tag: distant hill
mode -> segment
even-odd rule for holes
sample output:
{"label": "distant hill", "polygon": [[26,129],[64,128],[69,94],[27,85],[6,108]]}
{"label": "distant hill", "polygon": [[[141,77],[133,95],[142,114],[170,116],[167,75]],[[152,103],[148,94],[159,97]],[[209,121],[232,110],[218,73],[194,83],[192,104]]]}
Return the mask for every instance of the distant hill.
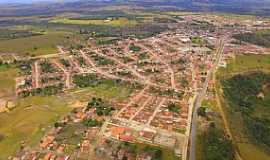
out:
{"label": "distant hill", "polygon": [[[123,5],[138,6],[142,7],[146,9],[157,9],[167,8],[167,10],[169,6],[183,10],[192,11],[218,12],[234,13],[241,14],[250,14],[257,15],[270,16],[270,0],[1,0],[0,7],[0,16],[11,15],[28,15],[39,14],[44,15],[57,13],[67,11],[71,12],[76,11],[76,12],[100,8],[100,7],[104,6]],[[24,6],[19,6],[23,3],[29,3]],[[13,3],[12,5],[4,5],[8,3]],[[46,3],[39,3],[41,2],[48,2]],[[14,5],[14,3],[18,3],[18,4]]]}

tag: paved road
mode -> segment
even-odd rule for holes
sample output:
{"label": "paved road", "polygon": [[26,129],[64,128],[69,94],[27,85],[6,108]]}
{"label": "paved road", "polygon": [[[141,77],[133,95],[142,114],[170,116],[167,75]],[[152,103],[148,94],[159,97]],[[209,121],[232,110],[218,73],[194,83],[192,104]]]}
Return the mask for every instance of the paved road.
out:
{"label": "paved road", "polygon": [[224,41],[223,38],[220,42],[219,47],[217,51],[216,60],[213,67],[209,70],[202,90],[198,93],[196,97],[193,111],[191,128],[190,137],[190,146],[189,159],[192,160],[196,160],[196,145],[197,125],[198,127],[197,118],[198,120],[197,110],[201,105],[201,103],[205,96],[207,91],[209,81],[210,81],[213,76],[213,74],[217,67],[222,57],[224,48]]}

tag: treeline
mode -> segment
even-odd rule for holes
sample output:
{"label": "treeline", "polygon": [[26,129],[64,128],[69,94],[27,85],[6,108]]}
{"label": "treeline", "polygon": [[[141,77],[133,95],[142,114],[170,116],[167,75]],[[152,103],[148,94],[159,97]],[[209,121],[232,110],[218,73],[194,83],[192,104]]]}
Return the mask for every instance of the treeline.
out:
{"label": "treeline", "polygon": [[121,86],[119,85],[125,86],[129,86],[131,88],[136,88],[138,89],[142,87],[140,84],[136,83],[131,83],[124,81],[123,81],[119,79],[103,79],[94,74],[88,74],[84,75],[77,75],[73,76],[73,83],[80,88],[91,87],[95,87],[101,84],[106,84],[110,86]]}
{"label": "treeline", "polygon": [[238,43],[241,44],[242,42],[246,42],[254,44],[265,47],[270,47],[270,30],[260,30],[262,31],[258,31],[251,33],[247,33],[237,34],[233,36],[233,37],[239,41]]}
{"label": "treeline", "polygon": [[39,88],[31,90],[23,91],[19,93],[19,97],[37,96],[49,96],[57,94],[62,92],[64,87],[65,86],[61,83],[57,85],[47,86],[43,88]]}
{"label": "treeline", "polygon": [[35,33],[30,31],[24,30],[14,30],[4,29],[0,29],[0,40],[7,40],[21,38],[35,36],[43,35],[40,33]]}
{"label": "treeline", "polygon": [[[261,145],[264,146],[270,150],[270,118],[266,115],[270,113],[270,106],[269,98],[270,90],[269,86],[270,84],[270,75],[265,74],[261,72],[255,72],[257,73],[252,73],[248,75],[237,75],[227,80],[223,81],[224,90],[224,94],[228,102],[230,107],[230,111],[234,113],[236,112],[241,113],[244,121],[245,126],[252,140]],[[261,108],[264,112],[262,116],[258,116]]]}

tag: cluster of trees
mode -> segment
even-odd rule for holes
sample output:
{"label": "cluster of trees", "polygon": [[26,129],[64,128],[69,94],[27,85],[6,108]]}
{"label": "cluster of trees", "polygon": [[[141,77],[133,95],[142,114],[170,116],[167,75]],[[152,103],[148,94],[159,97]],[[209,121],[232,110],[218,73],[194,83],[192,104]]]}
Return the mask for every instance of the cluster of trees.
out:
{"label": "cluster of trees", "polygon": [[196,37],[191,37],[191,42],[198,45],[203,46],[205,44],[205,40],[201,37],[195,36]]}
{"label": "cluster of trees", "polygon": [[68,60],[64,59],[60,59],[60,63],[64,65],[64,66],[68,68],[69,67],[71,66]]}
{"label": "cluster of trees", "polygon": [[44,60],[44,61],[40,63],[41,69],[42,72],[45,73],[52,73],[56,71],[56,70],[53,66],[48,60]]}
{"label": "cluster of trees", "polygon": [[94,74],[89,74],[85,75],[77,75],[73,76],[73,83],[77,86],[81,88],[88,87],[93,87],[99,84],[100,83],[100,79]]}
{"label": "cluster of trees", "polygon": [[263,98],[257,95],[263,94],[265,96],[269,96],[269,88],[265,87],[270,85],[270,75],[267,75],[261,72],[257,72],[246,75],[237,75],[223,82],[224,90],[224,94],[228,101],[230,106],[230,110],[233,112],[237,111],[242,115],[245,125],[249,133],[254,141],[270,149],[270,119],[267,115],[265,116],[256,116],[255,112],[259,112],[261,107],[267,108],[265,107],[270,107],[270,104],[268,98]]}
{"label": "cluster of trees", "polygon": [[238,44],[240,44],[243,42],[241,41],[246,42],[247,42],[261,46],[266,47],[270,47],[270,30],[260,30],[262,31],[258,31],[251,33],[247,33],[237,34],[233,36],[235,39],[239,40]]}
{"label": "cluster of trees", "polygon": [[204,154],[203,155],[202,159],[205,160],[233,160],[234,158],[234,153],[232,143],[225,135],[220,129],[216,128],[214,123],[212,123],[207,130],[203,133],[202,142],[202,149]]}
{"label": "cluster of trees", "polygon": [[175,103],[169,103],[168,106],[169,111],[172,112],[179,114],[181,110],[180,106]]}
{"label": "cluster of trees", "polygon": [[153,21],[159,23],[177,23],[177,21],[171,18],[167,18],[161,17],[163,18],[159,17],[154,17]]}
{"label": "cluster of trees", "polygon": [[78,57],[76,58],[79,62],[80,66],[81,66],[83,67],[87,65],[84,58],[82,57]]}
{"label": "cluster of trees", "polygon": [[43,35],[40,33],[35,33],[30,31],[24,30],[14,30],[4,29],[0,29],[0,40],[5,40],[14,39],[27,37],[36,36]]}
{"label": "cluster of trees", "polygon": [[96,61],[98,65],[113,65],[114,63],[114,61],[104,57],[98,56],[100,55],[96,55],[93,57],[95,61]]}
{"label": "cluster of trees", "polygon": [[99,121],[95,119],[86,119],[88,120],[84,120],[83,123],[86,127],[91,127],[102,126],[102,122]]}
{"label": "cluster of trees", "polygon": [[146,54],[148,53],[143,52],[145,53],[140,53],[139,55],[139,59],[142,60],[149,58],[150,57]]}
{"label": "cluster of trees", "polygon": [[151,155],[151,160],[162,160],[162,150],[160,148],[149,146],[147,146],[144,148],[144,152]]}
{"label": "cluster of trees", "polygon": [[96,114],[99,116],[107,116],[111,114],[111,112],[115,110],[114,107],[113,107],[108,103],[104,101],[100,98],[97,98],[93,97],[89,102],[87,106],[87,109],[95,108],[96,110]]}
{"label": "cluster of trees", "polygon": [[51,86],[48,86],[43,88],[39,88],[27,91],[23,91],[19,93],[20,98],[21,97],[36,96],[38,95],[43,96],[49,96],[57,94],[62,92],[64,87],[64,86],[61,82],[60,84]]}
{"label": "cluster of trees", "polygon": [[157,94],[161,96],[166,96],[178,98],[182,98],[183,94],[183,92],[179,92],[172,89],[162,90],[157,88],[151,87],[151,92]]}
{"label": "cluster of trees", "polygon": [[210,32],[214,32],[216,29],[215,25],[213,25],[213,24],[206,21],[201,21],[197,20],[188,25],[190,27],[195,30],[208,30]]}
{"label": "cluster of trees", "polygon": [[47,83],[51,81],[60,81],[61,79],[61,77],[57,76],[53,77],[42,77],[41,82],[44,83],[42,84]]}
{"label": "cluster of trees", "polygon": [[107,45],[114,44],[120,39],[99,39],[98,41],[97,39],[97,44],[100,45]]}
{"label": "cluster of trees", "polygon": [[98,75],[92,74],[87,74],[83,75],[74,75],[73,78],[73,83],[77,86],[81,88],[90,87],[95,87],[101,84],[104,84],[110,86],[127,86],[131,88],[135,88],[138,89],[142,87],[143,86],[138,83],[131,83],[124,81],[123,81],[120,79],[103,79],[96,76]]}
{"label": "cluster of trees", "polygon": [[137,47],[134,43],[131,43],[129,47],[129,50],[134,52],[138,52],[142,50],[141,49],[138,45]]}

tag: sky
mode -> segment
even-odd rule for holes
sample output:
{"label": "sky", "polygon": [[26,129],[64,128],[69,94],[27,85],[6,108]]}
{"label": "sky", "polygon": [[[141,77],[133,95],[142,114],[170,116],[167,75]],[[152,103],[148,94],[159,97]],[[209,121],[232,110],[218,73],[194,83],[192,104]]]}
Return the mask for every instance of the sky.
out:
{"label": "sky", "polygon": [[0,3],[29,3],[47,1],[57,2],[58,1],[65,1],[63,0],[0,0]]}

